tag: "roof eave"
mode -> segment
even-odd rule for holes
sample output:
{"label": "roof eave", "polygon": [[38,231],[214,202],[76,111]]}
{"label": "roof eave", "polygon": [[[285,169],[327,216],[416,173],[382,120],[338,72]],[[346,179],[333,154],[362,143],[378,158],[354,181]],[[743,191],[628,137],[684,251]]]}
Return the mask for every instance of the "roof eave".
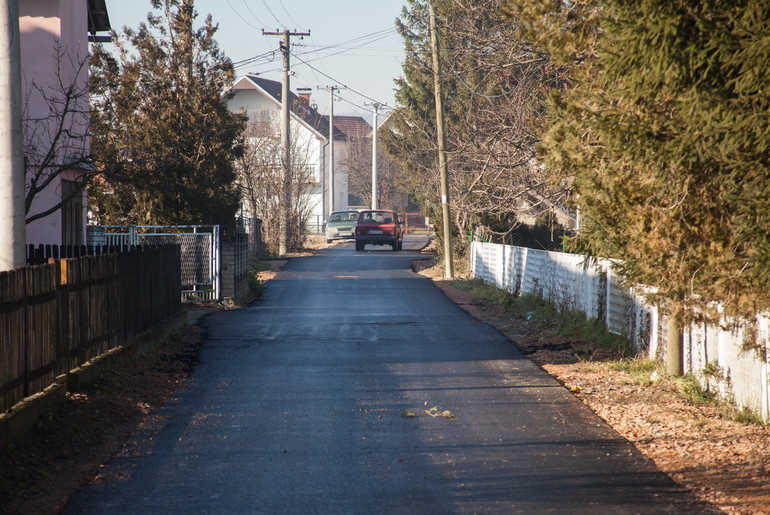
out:
{"label": "roof eave", "polygon": [[106,0],[88,0],[87,6],[88,10],[88,30],[89,34],[94,35],[98,32],[107,32],[111,31],[111,27],[106,4]]}

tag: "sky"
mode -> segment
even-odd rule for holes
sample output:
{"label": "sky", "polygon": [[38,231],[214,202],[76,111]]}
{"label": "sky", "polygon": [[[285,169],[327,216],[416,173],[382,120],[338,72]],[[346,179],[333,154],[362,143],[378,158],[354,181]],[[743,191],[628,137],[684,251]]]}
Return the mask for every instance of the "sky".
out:
{"label": "sky", "polygon": [[[283,37],[263,35],[262,31],[281,32],[285,29],[298,32],[311,32],[309,37],[291,37],[292,48],[290,88],[296,93],[298,88],[311,88],[311,103],[316,103],[321,114],[329,114],[329,86],[337,86],[334,115],[371,115],[373,102],[394,107],[394,79],[400,76],[404,53],[401,38],[395,30],[395,19],[400,16],[404,0],[194,0],[195,9],[199,14],[195,26],[201,26],[207,14],[211,14],[219,29],[216,36],[220,47],[235,65],[238,78],[250,73],[258,73],[264,78],[281,81],[282,60],[278,45]],[[135,29],[151,10],[150,0],[106,0],[111,26],[119,33],[124,25]]]}

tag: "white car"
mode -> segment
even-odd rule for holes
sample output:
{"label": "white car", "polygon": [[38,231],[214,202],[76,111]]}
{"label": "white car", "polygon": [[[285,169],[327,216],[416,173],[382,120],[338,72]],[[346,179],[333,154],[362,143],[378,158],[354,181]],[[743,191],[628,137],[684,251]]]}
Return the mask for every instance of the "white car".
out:
{"label": "white car", "polygon": [[330,214],[325,227],[326,243],[331,243],[336,239],[354,239],[354,228],[360,212],[353,210],[346,210],[344,211],[335,211]]}

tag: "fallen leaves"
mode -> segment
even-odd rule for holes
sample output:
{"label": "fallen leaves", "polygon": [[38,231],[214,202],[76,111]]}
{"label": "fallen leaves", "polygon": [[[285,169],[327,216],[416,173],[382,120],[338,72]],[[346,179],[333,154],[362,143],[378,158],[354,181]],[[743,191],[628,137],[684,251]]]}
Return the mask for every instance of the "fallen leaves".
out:
{"label": "fallen leaves", "polygon": [[[456,418],[453,413],[449,410],[442,409],[438,406],[434,406],[434,407],[424,410],[424,414],[430,417],[435,418],[439,418],[439,417],[451,420],[453,420]],[[418,413],[409,409],[407,409],[402,412],[401,416],[404,418],[414,418],[419,416]]]}
{"label": "fallen leaves", "polygon": [[426,414],[434,418],[439,417],[450,419],[455,419],[455,417],[450,410],[442,410],[438,406],[434,406],[428,410],[424,410]]}

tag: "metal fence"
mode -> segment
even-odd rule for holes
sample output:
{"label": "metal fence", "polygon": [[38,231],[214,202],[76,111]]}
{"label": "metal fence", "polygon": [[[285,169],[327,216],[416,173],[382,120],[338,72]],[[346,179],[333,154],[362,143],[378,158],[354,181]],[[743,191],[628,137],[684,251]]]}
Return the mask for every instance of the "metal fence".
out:
{"label": "metal fence", "polygon": [[324,232],[325,226],[325,220],[323,216],[319,215],[311,215],[308,219],[305,225],[305,231],[310,234],[320,234]]}
{"label": "metal fence", "polygon": [[404,224],[404,230],[406,233],[415,232],[431,232],[431,225],[430,218],[425,216],[420,213],[400,213],[400,217]]}
{"label": "metal fence", "polygon": [[[626,336],[638,350],[651,358],[665,358],[666,317],[659,307],[644,302],[644,287],[627,288],[622,285],[610,261],[593,259],[585,256],[473,241],[471,248],[472,275],[516,295],[527,294],[537,295],[551,302],[558,310],[580,310],[590,318],[602,320],[611,332]],[[725,319],[720,326],[694,322],[684,328],[684,371],[696,375],[705,387],[743,407],[748,407],[757,412],[765,421],[770,421],[770,317],[763,313],[747,323]],[[704,373],[707,366],[711,371],[720,370],[720,374]]]}
{"label": "metal fence", "polygon": [[108,246],[133,245],[152,245],[175,244],[181,247],[181,266],[182,302],[200,302],[215,301],[220,298],[220,227],[216,225],[183,225],[181,226],[101,226],[102,234],[93,237]]}

